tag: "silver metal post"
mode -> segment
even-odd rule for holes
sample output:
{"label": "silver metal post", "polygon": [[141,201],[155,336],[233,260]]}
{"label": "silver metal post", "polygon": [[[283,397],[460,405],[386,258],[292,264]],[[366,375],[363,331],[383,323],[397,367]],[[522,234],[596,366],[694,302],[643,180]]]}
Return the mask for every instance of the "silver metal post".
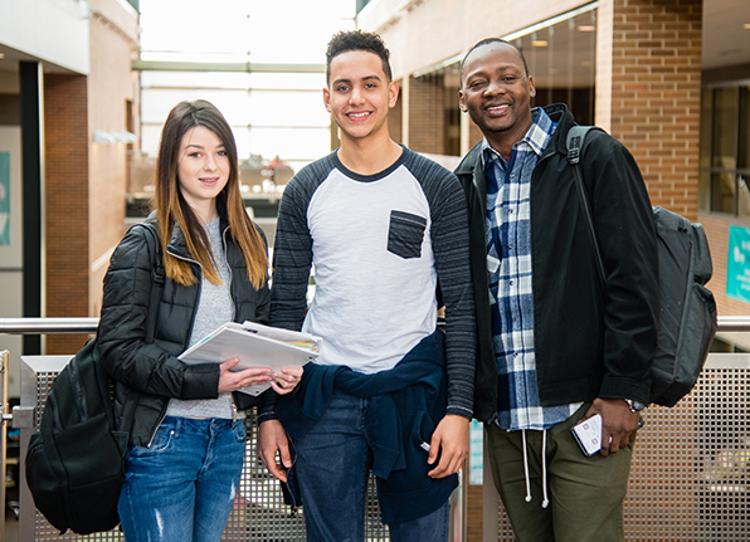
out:
{"label": "silver metal post", "polygon": [[6,488],[7,478],[7,422],[10,418],[8,399],[8,382],[9,360],[9,352],[6,350],[0,352],[0,377],[2,381],[0,400],[0,506],[0,534],[5,534],[5,528],[6,498],[7,494]]}
{"label": "silver metal post", "polygon": [[[15,408],[11,415],[7,400],[9,352],[0,352],[2,386],[0,400],[0,453],[2,480],[0,484],[0,505],[4,508],[0,518],[0,535],[4,535],[4,512],[6,496],[5,480],[7,460],[7,424],[12,421],[14,427],[23,427],[21,443],[21,458],[25,455],[29,436],[34,425],[33,418],[37,405],[36,375],[29,369],[21,365],[21,406]],[[31,334],[38,335],[64,333],[95,333],[100,319],[93,317],[76,318],[0,318],[0,334]],[[491,477],[485,436],[483,495],[483,513],[484,541],[497,540],[499,520],[498,513],[499,499]],[[462,478],[461,486],[452,499],[451,521],[451,540],[462,538],[466,532],[466,493],[467,479],[465,474]],[[25,483],[23,468],[21,468],[21,540],[32,540],[34,536],[34,505]],[[750,332],[750,316],[723,316],[718,318],[718,332]],[[747,359],[740,360],[735,353],[730,357],[713,354],[706,363],[707,370],[717,363],[722,367],[733,367],[741,361],[746,365]],[[46,372],[55,373],[64,365],[58,362],[54,371],[49,367]]]}
{"label": "silver metal post", "polygon": [[0,333],[15,334],[36,334],[59,333],[92,333],[96,331],[99,319],[95,317],[65,318],[39,317],[41,318],[0,318]]}

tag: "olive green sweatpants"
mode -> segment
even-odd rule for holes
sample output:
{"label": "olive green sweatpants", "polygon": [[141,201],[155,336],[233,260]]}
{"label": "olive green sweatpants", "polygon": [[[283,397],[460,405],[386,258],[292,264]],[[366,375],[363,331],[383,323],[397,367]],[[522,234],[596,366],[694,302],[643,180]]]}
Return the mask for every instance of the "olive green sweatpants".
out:
{"label": "olive green sweatpants", "polygon": [[623,540],[623,502],[626,492],[632,454],[632,445],[606,458],[598,454],[592,457],[584,456],[570,432],[571,427],[581,419],[589,405],[586,404],[567,420],[546,431],[546,470],[549,507],[542,508],[542,431],[526,431],[526,446],[532,500],[526,503],[526,488],[521,431],[506,432],[493,425],[487,426],[488,447],[493,478],[511,522],[517,542],[615,542]]}

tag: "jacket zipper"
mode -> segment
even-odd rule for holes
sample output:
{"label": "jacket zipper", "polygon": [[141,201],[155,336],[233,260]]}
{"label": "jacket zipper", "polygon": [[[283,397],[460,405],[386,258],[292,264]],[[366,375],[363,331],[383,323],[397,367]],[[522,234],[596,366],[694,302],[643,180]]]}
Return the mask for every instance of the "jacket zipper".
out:
{"label": "jacket zipper", "polygon": [[[159,421],[154,427],[146,447],[150,448],[152,444],[159,427],[166,417],[169,401],[167,401],[161,411]],[[179,255],[167,250],[167,253],[174,257],[197,265],[201,269],[200,263],[195,260]],[[190,331],[192,331],[196,314],[197,311],[193,311],[190,324]],[[198,299],[200,298],[201,286],[201,281],[199,278],[198,283]],[[188,333],[186,342],[183,345],[183,350],[187,349],[187,342],[188,344],[190,335]]]}
{"label": "jacket zipper", "polygon": [[[533,215],[534,211],[532,194],[532,190],[530,186],[529,195],[529,224],[530,228],[529,233],[529,246],[533,247]],[[537,162],[532,173],[531,183],[538,182],[538,178],[539,166],[545,161],[554,155],[556,151],[543,154]],[[532,254],[531,292],[535,291],[534,281],[533,264],[534,259],[533,254],[533,248],[531,248]],[[536,370],[535,368],[537,384],[538,385],[539,374],[538,367]],[[495,410],[495,416],[497,416],[497,410],[499,407],[499,398]],[[547,145],[553,144],[551,138]],[[536,329],[533,330],[535,337],[536,335]]]}
{"label": "jacket zipper", "polygon": [[[226,239],[226,235],[230,228],[229,226],[224,228],[222,235],[223,247],[229,273],[229,286],[230,296],[234,305],[234,320],[237,320],[239,313],[239,305],[236,303],[232,294],[233,282],[233,272],[231,264],[229,262],[228,251],[228,247]],[[231,395],[232,420],[239,419],[239,411],[235,402],[234,395],[232,392]]]}
{"label": "jacket zipper", "polygon": [[238,304],[234,302],[234,298],[232,297],[233,277],[233,273],[231,264],[229,263],[226,236],[226,234],[230,229],[228,225],[224,230],[222,234],[223,247],[226,261],[229,272],[229,286],[230,296],[234,305],[235,311],[234,319],[236,320],[239,313],[239,308]]}

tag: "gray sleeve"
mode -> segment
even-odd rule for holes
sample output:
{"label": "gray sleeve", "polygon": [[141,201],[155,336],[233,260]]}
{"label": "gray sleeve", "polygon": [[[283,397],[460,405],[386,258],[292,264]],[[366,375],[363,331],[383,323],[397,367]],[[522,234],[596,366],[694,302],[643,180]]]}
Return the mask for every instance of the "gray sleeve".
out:
{"label": "gray sleeve", "polygon": [[431,237],[439,286],[446,313],[446,367],[448,382],[448,403],[447,412],[470,418],[473,413],[473,400],[476,351],[476,320],[473,287],[470,272],[468,214],[465,196],[458,180],[450,171],[420,157],[410,168],[422,186],[430,206],[431,214]]}
{"label": "gray sleeve", "polygon": [[[307,209],[313,193],[327,175],[317,162],[302,169],[288,184],[280,202],[274,246],[270,314],[270,325],[297,331],[301,330],[307,308],[306,297],[307,288],[312,261],[312,240],[307,223]],[[257,424],[277,418],[275,407],[277,396],[272,389],[264,393],[258,411]]]}
{"label": "gray sleeve", "polygon": [[307,223],[307,208],[315,189],[321,182],[314,173],[316,163],[300,171],[287,186],[280,202],[274,248],[270,322],[272,326],[300,331],[304,320],[306,309],[306,293],[312,261],[312,240]]}

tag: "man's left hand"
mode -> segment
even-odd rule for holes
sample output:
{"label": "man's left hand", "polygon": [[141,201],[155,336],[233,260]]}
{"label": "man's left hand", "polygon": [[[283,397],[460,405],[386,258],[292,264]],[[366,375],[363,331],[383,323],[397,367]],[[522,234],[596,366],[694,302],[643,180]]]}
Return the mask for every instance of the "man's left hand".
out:
{"label": "man's left hand", "polygon": [[459,415],[447,414],[439,423],[432,435],[427,461],[428,464],[434,464],[439,455],[439,463],[427,473],[432,479],[444,478],[459,471],[468,455],[469,445],[469,419]]}
{"label": "man's left hand", "polygon": [[639,422],[639,413],[631,412],[627,403],[622,399],[611,399],[595,398],[585,415],[584,419],[599,413],[602,418],[602,432],[601,437],[602,445],[600,453],[605,457],[612,453],[616,453],[634,440]]}

